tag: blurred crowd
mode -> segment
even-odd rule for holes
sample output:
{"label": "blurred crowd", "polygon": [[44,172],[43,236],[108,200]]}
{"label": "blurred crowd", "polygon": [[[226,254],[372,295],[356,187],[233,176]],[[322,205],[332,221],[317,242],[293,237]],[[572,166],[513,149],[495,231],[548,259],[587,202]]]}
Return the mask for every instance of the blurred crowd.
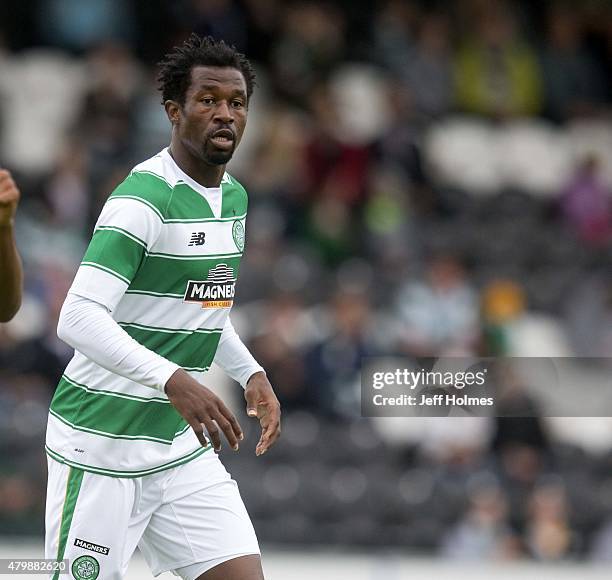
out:
{"label": "blurred crowd", "polygon": [[[452,557],[558,559],[577,555],[612,560],[612,430],[609,420],[432,419],[419,423],[360,420],[359,375],[362,357],[389,354],[412,356],[612,356],[612,114],[612,5],[605,1],[572,2],[424,1],[335,2],[263,0],[26,0],[0,6],[0,165],[11,169],[23,192],[16,231],[26,273],[24,305],[13,323],[0,326],[0,533],[39,533],[43,522],[45,459],[41,452],[48,402],[71,352],[55,335],[57,316],[103,202],[132,166],[169,144],[169,128],[155,85],[155,61],[191,31],[223,38],[245,52],[257,64],[258,80],[244,143],[229,168],[250,193],[246,254],[239,281],[233,322],[268,374],[288,415],[286,441],[260,463],[245,460],[234,465],[263,540],[313,541],[427,548]],[[258,509],[273,502],[278,510]]]}

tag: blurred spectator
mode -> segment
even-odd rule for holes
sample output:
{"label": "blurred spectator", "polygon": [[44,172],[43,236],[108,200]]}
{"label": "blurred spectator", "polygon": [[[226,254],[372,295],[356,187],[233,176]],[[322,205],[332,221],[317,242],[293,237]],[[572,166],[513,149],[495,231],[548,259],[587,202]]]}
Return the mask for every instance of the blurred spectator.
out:
{"label": "blurred spectator", "polygon": [[583,357],[612,357],[612,280],[608,272],[597,272],[580,280],[568,297],[566,307],[566,312],[568,328],[576,354]]}
{"label": "blurred spectator", "polygon": [[604,80],[601,72],[594,61],[582,46],[581,19],[567,6],[552,5],[547,20],[547,41],[542,58],[542,68],[545,96],[545,112],[556,121],[562,121],[572,117],[592,113],[602,100],[604,88]]}
{"label": "blurred spectator", "polygon": [[24,52],[10,56],[3,62],[0,77],[0,92],[4,98],[0,101],[2,126],[0,145],[1,164],[27,173],[30,179],[42,175],[51,170],[56,162],[66,134],[76,120],[86,88],[85,67],[83,63],[58,50],[35,48]]}
{"label": "blurred spectator", "polygon": [[609,564],[612,560],[612,519],[608,519],[604,524],[596,533],[593,539],[589,555],[590,559],[597,562],[604,562]]}
{"label": "blurred spectator", "polygon": [[414,3],[408,3],[401,0],[387,0],[376,13],[373,25],[373,40],[376,59],[393,74],[399,76],[412,50],[414,39],[414,31],[418,21],[418,13]]}
{"label": "blurred spectator", "polygon": [[512,281],[498,280],[492,282],[486,286],[482,294],[482,303],[484,330],[484,353],[489,356],[497,356],[507,354],[510,347],[509,342],[508,325],[522,314],[526,306],[526,299],[523,287]]}
{"label": "blurred spectator", "polygon": [[344,14],[332,5],[313,1],[303,1],[284,6],[284,16],[279,35],[272,54],[272,61],[276,91],[297,103],[303,104],[304,96],[309,95],[330,73],[339,63],[343,55],[345,38],[345,28],[346,24]]}
{"label": "blurred spectator", "polygon": [[316,394],[305,388],[306,369],[302,354],[317,337],[316,323],[309,312],[304,310],[304,306],[298,296],[285,293],[278,296],[264,307],[251,342],[253,352],[257,359],[267,370],[268,377],[275,386],[276,393],[282,406],[287,409],[308,407],[316,409]]}
{"label": "blurred spectator", "polygon": [[281,0],[244,0],[245,7],[249,23],[248,46],[246,53],[256,61],[267,60],[272,46],[275,40],[276,32],[279,26],[279,22],[281,11]]}
{"label": "blurred spectator", "polygon": [[483,5],[482,11],[477,17],[474,38],[466,39],[458,53],[455,65],[455,75],[458,104],[463,110],[496,118],[512,116],[531,115],[538,113],[541,107],[541,91],[538,64],[535,53],[518,33],[515,20],[509,10],[496,3],[489,5]]}
{"label": "blurred spectator", "polygon": [[38,18],[38,27],[44,39],[54,45],[82,51],[88,49],[99,42],[111,39],[133,42],[136,30],[136,24],[132,10],[132,3],[121,0],[42,0],[37,3],[35,12]]}
{"label": "blurred spectator", "polygon": [[505,359],[501,359],[492,367],[493,375],[489,372],[489,380],[494,380],[495,390],[496,414],[498,415],[495,420],[496,428],[492,444],[493,449],[497,452],[503,451],[503,449],[517,445],[524,445],[534,448],[540,452],[546,451],[548,447],[548,440],[540,418],[542,411],[537,402],[530,394],[522,379],[515,370],[511,363],[507,363]]}
{"label": "blurred spectator", "polygon": [[601,177],[599,160],[594,156],[588,156],[578,165],[563,190],[561,201],[564,216],[578,237],[591,245],[600,245],[608,241],[612,232],[612,192]]}
{"label": "blurred spectator", "polygon": [[439,117],[449,112],[453,105],[453,91],[452,62],[450,48],[450,32],[447,18],[441,14],[431,14],[423,17],[418,33],[416,46],[410,50],[402,67],[398,72],[408,91],[412,94],[414,105],[418,113],[427,119]]}
{"label": "blurred spectator", "polygon": [[517,558],[520,554],[520,545],[508,522],[508,505],[502,489],[496,486],[489,486],[475,489],[470,496],[468,510],[457,524],[442,541],[441,554],[450,558],[462,560],[505,560]]}
{"label": "blurred spectator", "polygon": [[569,556],[574,542],[568,517],[568,506],[564,488],[558,484],[543,484],[534,490],[530,503],[528,520],[526,526],[526,547],[535,559],[547,561],[564,559]]}
{"label": "blurred spectator", "polygon": [[90,210],[90,193],[88,185],[89,180],[87,158],[79,143],[75,142],[67,144],[65,151],[61,156],[57,164],[56,169],[46,184],[46,200],[49,205],[54,221],[59,227],[65,227],[76,231],[80,234],[88,233]]}
{"label": "blurred spectator", "polygon": [[239,4],[232,0],[181,0],[173,7],[177,14],[178,20],[185,36],[193,32],[203,36],[210,35],[217,39],[222,39],[231,44],[241,51],[245,50],[247,43],[247,29],[244,14]]}
{"label": "blurred spectator", "polygon": [[541,312],[534,312],[527,310],[526,298],[523,286],[512,280],[494,279],[485,286],[482,292],[482,302],[484,331],[483,352],[489,356],[569,356],[571,350],[565,330],[556,318]]}
{"label": "blurred spectator", "polygon": [[375,323],[367,296],[363,292],[338,290],[332,297],[328,305],[330,318],[327,332],[306,354],[304,359],[307,371],[307,389],[314,394],[317,407],[322,413],[356,418],[360,413],[360,377],[361,365],[364,357],[377,355],[377,349],[373,341],[372,327]]}
{"label": "blurred spectator", "polygon": [[473,352],[478,338],[478,301],[477,294],[470,282],[463,267],[453,256],[435,256],[427,265],[424,280],[408,281],[399,291],[395,307],[398,323],[402,326],[397,330],[401,351],[414,356],[466,356]]}

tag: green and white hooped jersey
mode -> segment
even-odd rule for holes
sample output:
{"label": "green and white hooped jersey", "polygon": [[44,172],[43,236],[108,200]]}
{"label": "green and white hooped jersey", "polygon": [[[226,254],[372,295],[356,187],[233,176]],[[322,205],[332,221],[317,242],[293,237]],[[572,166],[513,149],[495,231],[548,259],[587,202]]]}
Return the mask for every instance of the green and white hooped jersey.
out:
{"label": "green and white hooped jersey", "polygon": [[[204,188],[179,169],[168,152],[164,151],[136,166],[108,199],[97,222],[92,239],[71,288],[71,292],[103,304],[122,328],[139,343],[183,368],[197,379],[210,367],[233,301],[235,284],[244,247],[247,193],[239,183],[226,173],[219,188]],[[204,451],[194,434],[163,393],[108,371],[77,351],[65,370],[52,400],[48,422],[46,448],[51,457],[75,467],[99,473],[123,477],[137,477],[179,465],[196,457]]]}

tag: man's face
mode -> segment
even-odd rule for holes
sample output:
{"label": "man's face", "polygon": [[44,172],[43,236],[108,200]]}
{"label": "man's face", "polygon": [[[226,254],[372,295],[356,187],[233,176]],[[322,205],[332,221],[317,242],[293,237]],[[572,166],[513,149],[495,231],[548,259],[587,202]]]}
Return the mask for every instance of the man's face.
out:
{"label": "man's face", "polygon": [[178,110],[178,120],[175,124],[181,142],[193,156],[210,165],[224,165],[230,160],[241,139],[247,121],[247,92],[245,79],[239,70],[227,67],[197,66],[191,70],[191,84],[186,92],[184,105]]}

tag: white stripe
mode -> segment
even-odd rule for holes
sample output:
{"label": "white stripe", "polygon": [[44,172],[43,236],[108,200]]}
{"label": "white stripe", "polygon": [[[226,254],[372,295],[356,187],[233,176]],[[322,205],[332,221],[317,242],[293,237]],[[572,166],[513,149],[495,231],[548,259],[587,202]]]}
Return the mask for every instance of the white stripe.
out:
{"label": "white stripe", "polygon": [[81,265],[78,270],[69,292],[95,301],[110,309],[119,301],[126,291],[126,283],[120,280],[113,275],[94,267],[86,265]]}
{"label": "white stripe", "polygon": [[[209,221],[196,224],[182,223],[167,223],[163,225],[160,235],[155,244],[148,249],[151,254],[160,253],[179,255],[186,258],[209,257],[220,255],[240,256],[241,254],[234,240],[233,234],[234,222],[240,221],[244,229],[245,223],[245,217],[222,221]],[[204,234],[204,241],[203,245],[189,244],[196,241],[201,234]]]}
{"label": "white stripe", "polygon": [[130,284],[130,280],[124,276],[111,269],[107,267],[94,262],[85,261],[81,262],[81,266],[88,266],[96,269],[101,270],[115,276],[126,283],[128,285]]}
{"label": "white stripe", "polygon": [[[143,239],[149,244],[149,235],[146,233],[138,234],[136,223],[132,224],[122,225],[123,220],[119,219],[116,221],[111,217],[115,211],[115,206],[120,206],[121,210],[130,203],[129,213],[125,216],[127,222],[138,222],[132,218],[144,212],[145,217],[149,213],[156,218],[157,223],[155,227],[159,227],[160,221],[164,221],[164,216],[151,202],[136,195],[124,195],[122,194],[108,198],[96,223],[96,228],[100,225],[112,225],[121,227],[133,232],[137,236]],[[142,225],[154,225],[145,218]],[[105,216],[105,209],[108,213]]]}
{"label": "white stripe", "polygon": [[79,384],[71,377],[65,374],[64,373],[63,378],[74,387],[81,390],[92,393],[98,393],[104,395],[145,403],[152,401],[170,405],[170,401],[166,398],[158,397],[138,397],[131,393],[117,392],[111,389],[95,389],[85,384]]}
{"label": "white stripe", "polygon": [[[135,382],[111,372],[98,365],[79,352],[75,352],[74,356],[68,364],[64,374],[70,379],[87,386],[90,391],[102,390],[115,392],[119,396],[123,395],[128,398],[134,396],[158,401],[167,399],[166,395],[156,390]],[[196,381],[201,382],[207,378],[207,370],[187,371]]]}
{"label": "white stripe", "polygon": [[208,309],[202,308],[200,303],[183,302],[182,297],[176,298],[135,294],[130,294],[123,295],[113,314],[113,318],[119,322],[140,324],[146,326],[187,330],[204,329],[216,329],[223,328],[229,314],[229,309]]}

